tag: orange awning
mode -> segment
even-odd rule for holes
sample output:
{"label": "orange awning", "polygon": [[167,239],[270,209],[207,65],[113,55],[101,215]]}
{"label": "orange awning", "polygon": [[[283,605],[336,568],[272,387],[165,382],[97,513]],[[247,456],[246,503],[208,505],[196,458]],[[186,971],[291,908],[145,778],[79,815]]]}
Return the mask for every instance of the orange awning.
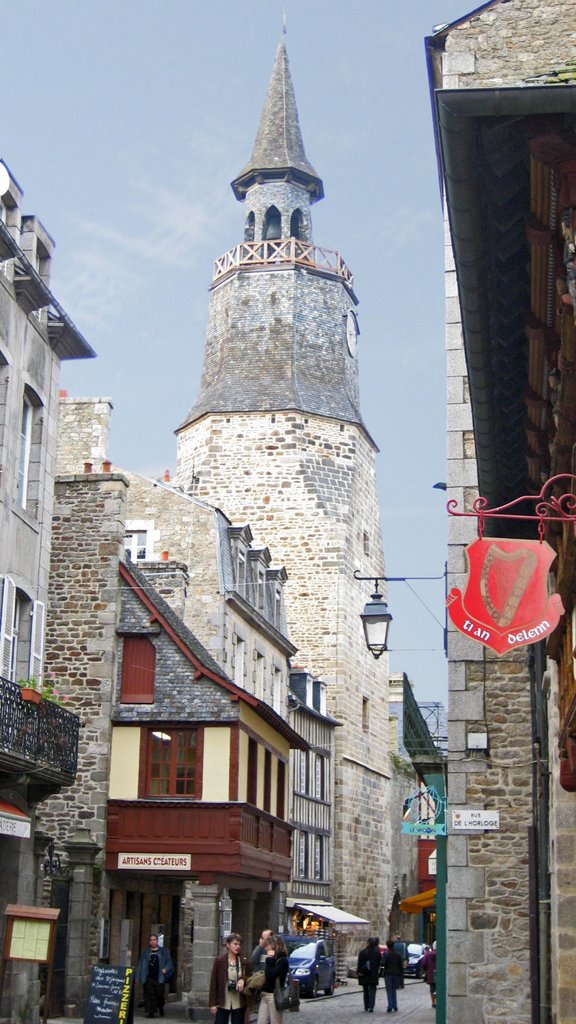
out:
{"label": "orange awning", "polygon": [[436,896],[436,887],[400,901],[400,911],[406,913],[411,913],[415,914],[419,913],[424,909],[434,905]]}

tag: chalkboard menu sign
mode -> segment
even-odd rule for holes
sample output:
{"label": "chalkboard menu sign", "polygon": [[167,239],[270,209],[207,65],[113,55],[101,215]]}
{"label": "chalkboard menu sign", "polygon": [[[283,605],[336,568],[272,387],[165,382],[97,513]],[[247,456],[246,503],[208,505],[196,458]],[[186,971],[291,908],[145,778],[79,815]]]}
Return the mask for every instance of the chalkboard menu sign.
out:
{"label": "chalkboard menu sign", "polygon": [[133,1024],[133,986],[135,970],[133,967],[123,966],[95,965],[92,970],[89,992],[84,1017],[84,1024]]}

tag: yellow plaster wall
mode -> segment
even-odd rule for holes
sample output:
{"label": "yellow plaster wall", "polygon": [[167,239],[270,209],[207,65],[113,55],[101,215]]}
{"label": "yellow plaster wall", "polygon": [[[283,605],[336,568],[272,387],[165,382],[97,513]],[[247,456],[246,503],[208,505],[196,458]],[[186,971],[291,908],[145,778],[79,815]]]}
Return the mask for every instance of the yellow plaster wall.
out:
{"label": "yellow plaster wall", "polygon": [[109,786],[109,798],[114,799],[138,799],[138,782],[140,747],[140,728],[114,728],[112,734]]}
{"label": "yellow plaster wall", "polygon": [[229,790],[230,744],[230,729],[226,727],[216,727],[204,729],[204,743],[202,795],[202,801],[214,802],[219,801],[226,802],[230,799]]}
{"label": "yellow plaster wall", "polygon": [[249,707],[242,704],[240,710],[240,721],[251,729],[254,734],[258,737],[274,751],[276,751],[287,759],[289,755],[289,743],[271,726],[266,723]]}

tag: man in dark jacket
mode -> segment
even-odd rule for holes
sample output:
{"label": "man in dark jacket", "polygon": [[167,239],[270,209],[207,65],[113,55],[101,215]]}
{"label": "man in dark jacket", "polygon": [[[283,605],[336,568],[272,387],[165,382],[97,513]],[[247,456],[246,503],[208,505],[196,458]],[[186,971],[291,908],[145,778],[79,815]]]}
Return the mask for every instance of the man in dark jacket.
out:
{"label": "man in dark jacket", "polygon": [[154,1018],[157,1009],[160,1017],[164,1017],[166,983],[172,976],[174,968],[169,952],[159,945],[158,936],[154,932],[149,939],[149,946],[142,954],[139,960],[136,972],[136,979],[143,984],[144,992],[145,1011],[148,1018]]}
{"label": "man in dark jacket", "polygon": [[377,938],[369,938],[367,944],[359,953],[357,965],[357,975],[359,983],[363,986],[364,1010],[368,1012],[374,1012],[376,992],[380,972],[381,958]]}

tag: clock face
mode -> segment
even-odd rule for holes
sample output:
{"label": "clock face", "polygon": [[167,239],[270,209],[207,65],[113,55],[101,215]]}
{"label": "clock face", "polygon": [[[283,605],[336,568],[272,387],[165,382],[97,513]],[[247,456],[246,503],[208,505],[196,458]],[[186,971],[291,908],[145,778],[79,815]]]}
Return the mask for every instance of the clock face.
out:
{"label": "clock face", "polygon": [[358,325],[356,316],[353,310],[349,310],[346,317],[346,336],[348,349],[351,356],[355,355],[357,347]]}

